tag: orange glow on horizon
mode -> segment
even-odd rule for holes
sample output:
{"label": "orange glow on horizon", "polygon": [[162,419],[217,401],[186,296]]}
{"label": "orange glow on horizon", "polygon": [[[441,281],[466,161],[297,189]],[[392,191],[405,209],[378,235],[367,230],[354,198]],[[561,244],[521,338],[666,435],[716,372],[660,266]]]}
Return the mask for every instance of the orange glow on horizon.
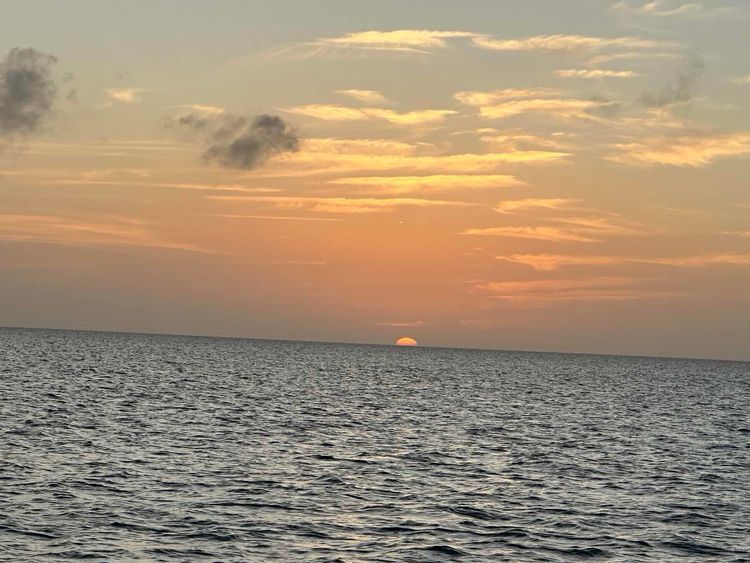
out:
{"label": "orange glow on horizon", "polygon": [[412,338],[408,337],[402,337],[397,340],[395,344],[398,346],[416,346],[418,345],[417,341]]}

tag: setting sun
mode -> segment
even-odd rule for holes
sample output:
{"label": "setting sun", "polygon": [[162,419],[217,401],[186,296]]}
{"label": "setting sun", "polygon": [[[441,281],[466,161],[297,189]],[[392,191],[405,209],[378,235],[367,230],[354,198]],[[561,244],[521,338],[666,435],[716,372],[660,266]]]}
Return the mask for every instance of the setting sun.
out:
{"label": "setting sun", "polygon": [[398,346],[416,346],[418,345],[417,341],[412,338],[408,337],[402,337],[397,340],[395,344]]}

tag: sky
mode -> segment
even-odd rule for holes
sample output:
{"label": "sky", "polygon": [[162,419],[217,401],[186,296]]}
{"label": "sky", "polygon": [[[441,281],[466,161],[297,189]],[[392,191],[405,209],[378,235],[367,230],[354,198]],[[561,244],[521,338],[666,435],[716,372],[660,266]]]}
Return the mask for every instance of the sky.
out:
{"label": "sky", "polygon": [[108,2],[8,0],[0,3],[0,325],[378,343],[411,336],[422,345],[569,352],[750,359],[750,37],[750,3],[740,0],[484,0],[154,1]]}

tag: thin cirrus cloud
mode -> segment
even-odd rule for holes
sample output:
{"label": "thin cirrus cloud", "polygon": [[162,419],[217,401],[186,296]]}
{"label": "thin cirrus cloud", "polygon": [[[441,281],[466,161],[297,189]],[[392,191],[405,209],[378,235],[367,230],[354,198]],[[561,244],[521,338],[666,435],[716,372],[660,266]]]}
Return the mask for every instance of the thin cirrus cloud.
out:
{"label": "thin cirrus cloud", "polygon": [[661,18],[685,16],[700,17],[727,15],[737,13],[733,7],[717,5],[715,1],[711,7],[697,2],[687,2],[676,0],[621,0],[609,6],[612,11],[627,16],[631,16]]}
{"label": "thin cirrus cloud", "polygon": [[559,302],[628,300],[667,297],[672,297],[676,294],[662,291],[646,290],[636,287],[642,280],[620,277],[593,277],[592,278],[550,279],[515,281],[478,281],[471,284],[474,291],[494,300],[520,304],[541,305]]}
{"label": "thin cirrus cloud", "polygon": [[553,163],[566,159],[570,155],[564,152],[547,150],[506,150],[488,153],[436,154],[420,154],[424,149],[435,150],[432,146],[423,144],[381,139],[349,139],[311,138],[305,140],[301,151],[284,155],[277,163],[271,162],[263,175],[273,177],[306,176],[341,174],[384,175],[389,172],[392,176],[416,175],[461,174],[459,175],[493,173],[506,166]]}
{"label": "thin cirrus cloud", "polygon": [[668,165],[682,167],[700,167],[708,165],[717,159],[726,157],[741,156],[750,154],[750,133],[742,132],[740,133],[721,133],[699,134],[688,136],[657,138],[649,138],[630,143],[616,144],[615,147],[619,152],[606,157],[610,160],[624,164],[637,166]]}
{"label": "thin cirrus cloud", "polygon": [[143,88],[109,88],[104,90],[105,92],[111,100],[125,104],[139,104],[143,99],[143,95],[151,91],[151,90]]}
{"label": "thin cirrus cloud", "polygon": [[392,194],[404,194],[418,192],[424,193],[457,190],[468,190],[500,188],[524,185],[522,181],[512,175],[466,175],[393,176],[357,177],[336,178],[328,183],[355,186],[363,188],[375,189],[380,192]]}
{"label": "thin cirrus cloud", "polygon": [[537,99],[515,100],[504,103],[480,107],[479,116],[490,119],[500,119],[528,113],[543,114],[560,119],[580,118],[585,119],[596,119],[594,111],[605,111],[611,107],[615,107],[617,103],[570,98],[559,98],[557,99]]}
{"label": "thin cirrus cloud", "polygon": [[539,87],[535,88],[509,88],[486,91],[463,91],[455,93],[453,98],[463,104],[475,107],[487,106],[514,99],[556,97],[562,96],[563,91],[556,88]]}
{"label": "thin cirrus cloud", "polygon": [[734,82],[738,84],[750,84],[750,74],[742,76],[740,76],[733,79],[731,80]]}
{"label": "thin cirrus cloud", "polygon": [[454,42],[465,40],[476,48],[497,51],[541,51],[608,50],[619,49],[642,50],[661,48],[671,48],[676,45],[671,42],[645,39],[637,37],[603,37],[568,34],[541,35],[518,38],[499,38],[487,34],[468,31],[416,29],[399,29],[397,30],[372,30],[347,33],[341,36],[322,38],[310,42],[289,45],[266,53],[266,58],[290,57],[296,59],[329,54],[365,53],[405,55],[403,54],[430,55],[446,49]]}
{"label": "thin cirrus cloud", "polygon": [[345,89],[343,90],[336,90],[335,93],[369,104],[380,105],[384,105],[393,103],[385,97],[381,92],[374,90],[350,89]]}
{"label": "thin cirrus cloud", "polygon": [[599,217],[573,217],[569,218],[551,219],[561,226],[507,226],[467,229],[461,234],[470,235],[533,239],[554,242],[601,242],[603,238],[611,237],[628,236],[644,234],[645,232],[630,226],[614,223],[607,218]]}
{"label": "thin cirrus cloud", "polygon": [[728,253],[712,253],[701,255],[695,255],[680,257],[658,257],[654,258],[638,257],[570,255],[542,254],[515,254],[504,256],[496,256],[500,260],[525,265],[539,271],[553,271],[566,266],[590,266],[634,264],[647,264],[678,267],[702,267],[714,265],[728,265],[743,266],[750,265],[750,254]]}
{"label": "thin cirrus cloud", "polygon": [[576,204],[579,200],[574,199],[556,198],[528,198],[519,200],[509,200],[498,203],[494,208],[495,212],[507,214],[534,209],[557,210],[568,208],[572,205]]}
{"label": "thin cirrus cloud", "polygon": [[562,97],[563,91],[550,88],[512,88],[489,91],[463,91],[455,94],[454,98],[461,103],[478,108],[480,116],[489,119],[500,119],[528,113],[546,114],[550,116],[562,119],[578,118],[595,119],[597,113],[605,113],[610,110],[616,109],[619,104],[615,102],[567,97]]}
{"label": "thin cirrus cloud", "polygon": [[310,45],[317,47],[364,51],[380,51],[404,53],[429,54],[437,50],[445,48],[449,39],[472,38],[479,36],[475,33],[464,31],[450,31],[407,29],[402,30],[380,31],[374,30],[350,33],[337,37],[319,39]]}
{"label": "thin cirrus cloud", "polygon": [[82,219],[53,215],[31,214],[0,214],[0,239],[16,242],[85,247],[139,247],[167,249],[203,253],[216,253],[197,246],[168,240],[153,232],[145,221],[111,217],[95,219],[86,218]]}
{"label": "thin cirrus cloud", "polygon": [[498,39],[481,36],[474,37],[472,40],[475,45],[482,48],[498,51],[568,51],[584,49],[589,50],[598,50],[612,48],[645,49],[672,47],[674,43],[633,37],[603,37],[576,35],[555,34],[549,35],[532,36],[518,39]]}
{"label": "thin cirrus cloud", "polygon": [[531,239],[555,242],[595,242],[598,240],[570,229],[563,229],[555,227],[537,226],[504,226],[500,227],[478,228],[466,229],[462,234],[467,235],[501,237]]}
{"label": "thin cirrus cloud", "polygon": [[458,113],[452,110],[438,110],[432,109],[401,112],[387,109],[367,107],[363,108],[354,108],[329,104],[311,104],[286,108],[282,111],[326,121],[362,121],[383,120],[396,125],[415,125],[439,122],[443,121],[446,117]]}
{"label": "thin cirrus cloud", "polygon": [[285,209],[301,209],[313,212],[357,214],[392,211],[400,207],[416,207],[420,208],[437,207],[461,207],[472,206],[476,204],[459,201],[451,201],[410,198],[358,198],[336,197],[288,196],[260,196],[256,197],[230,196],[207,196],[211,199],[224,201],[245,202]]}
{"label": "thin cirrus cloud", "polygon": [[631,78],[641,76],[641,74],[628,70],[623,70],[619,71],[615,70],[595,69],[562,69],[555,72],[558,76],[565,78],[582,78],[587,79],[610,78]]}

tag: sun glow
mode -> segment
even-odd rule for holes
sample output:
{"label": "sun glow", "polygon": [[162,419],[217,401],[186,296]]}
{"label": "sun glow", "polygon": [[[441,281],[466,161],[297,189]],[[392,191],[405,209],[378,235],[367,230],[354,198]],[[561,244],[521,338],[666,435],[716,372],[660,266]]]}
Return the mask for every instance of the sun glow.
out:
{"label": "sun glow", "polygon": [[395,344],[398,346],[416,346],[418,345],[417,341],[412,338],[408,337],[402,337],[397,340]]}

